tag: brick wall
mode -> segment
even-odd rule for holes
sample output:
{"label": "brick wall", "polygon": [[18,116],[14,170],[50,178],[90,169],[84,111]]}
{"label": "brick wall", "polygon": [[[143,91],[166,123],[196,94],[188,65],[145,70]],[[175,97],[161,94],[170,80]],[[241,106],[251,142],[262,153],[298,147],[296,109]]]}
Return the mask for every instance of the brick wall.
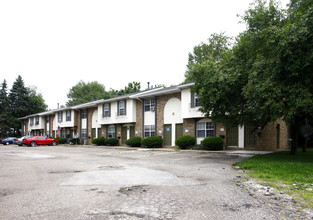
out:
{"label": "brick wall", "polygon": [[143,120],[142,116],[143,108],[142,110],[143,106],[143,102],[139,100],[136,100],[136,117],[135,132],[135,136],[140,137],[142,137],[142,124]]}
{"label": "brick wall", "polygon": [[122,131],[122,125],[121,124],[117,124],[116,127],[116,137],[119,141],[119,144],[117,145],[122,145],[121,141]]}
{"label": "brick wall", "polygon": [[101,137],[106,137],[106,130],[107,126],[105,125],[101,125]]}
{"label": "brick wall", "polygon": [[274,123],[268,123],[262,130],[257,132],[260,135],[257,135],[257,150],[276,150],[277,148],[277,125],[280,125],[279,149],[283,149],[288,147],[288,140],[289,134],[288,127],[282,120],[278,120]]}
{"label": "brick wall", "polygon": [[[192,118],[190,119],[184,119],[183,122],[183,133],[184,135],[188,135],[195,136],[195,123],[196,123],[194,119]],[[185,131],[189,130],[188,131],[188,132]]]}
{"label": "brick wall", "polygon": [[95,108],[88,108],[87,123],[87,144],[91,144],[91,140],[92,128],[92,117],[95,110],[97,110],[97,107],[93,107]]}
{"label": "brick wall", "polygon": [[220,137],[220,136],[224,137],[224,146],[226,146],[226,127],[224,125],[220,124],[216,124],[215,126],[217,127],[215,127],[216,133],[216,137]]}

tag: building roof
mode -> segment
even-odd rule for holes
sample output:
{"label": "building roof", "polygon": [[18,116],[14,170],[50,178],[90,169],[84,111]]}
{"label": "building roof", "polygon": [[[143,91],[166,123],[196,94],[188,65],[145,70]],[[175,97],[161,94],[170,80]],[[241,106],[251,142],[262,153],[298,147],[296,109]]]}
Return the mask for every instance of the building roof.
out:
{"label": "building roof", "polygon": [[34,114],[19,118],[19,120],[23,120],[29,118],[37,116],[44,116],[54,114],[61,111],[70,110],[75,110],[87,108],[91,107],[95,107],[99,104],[106,103],[128,99],[137,99],[150,97],[163,95],[175,93],[179,92],[183,89],[185,89],[193,86],[195,84],[193,83],[189,83],[187,84],[177,85],[169,87],[165,87],[148,89],[143,91],[136,92],[118,96],[112,98],[106,99],[102,99],[90,102],[79,104],[72,106],[60,108],[55,109],[39,113]]}

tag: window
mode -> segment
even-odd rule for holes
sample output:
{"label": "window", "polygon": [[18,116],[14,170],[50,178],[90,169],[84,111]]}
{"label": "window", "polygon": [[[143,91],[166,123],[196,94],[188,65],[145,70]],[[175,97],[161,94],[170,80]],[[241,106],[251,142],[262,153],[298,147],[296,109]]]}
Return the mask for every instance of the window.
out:
{"label": "window", "polygon": [[46,122],[47,124],[50,123],[50,116],[46,116]]}
{"label": "window", "polygon": [[153,98],[151,99],[145,99],[144,102],[144,109],[145,113],[147,111],[154,111],[155,107],[155,99]]}
{"label": "window", "polygon": [[197,107],[200,106],[200,101],[197,93],[191,93],[191,108]]}
{"label": "window", "polygon": [[115,138],[115,126],[113,125],[109,125],[111,126],[108,126],[107,134],[107,138]]}
{"label": "window", "polygon": [[83,109],[81,112],[82,118],[87,118],[87,109]]}
{"label": "window", "polygon": [[144,137],[156,136],[155,135],[155,125],[145,125],[144,128]]}
{"label": "window", "polygon": [[66,138],[66,129],[62,129],[61,132],[61,136],[62,138]]}
{"label": "window", "polygon": [[34,118],[30,118],[30,125],[31,127],[34,123]]}
{"label": "window", "polygon": [[39,125],[39,116],[36,116],[36,123],[35,121],[36,125]]}
{"label": "window", "polygon": [[194,95],[194,106],[196,107],[200,106],[198,94],[196,92]]}
{"label": "window", "polygon": [[213,124],[211,123],[213,122],[198,122],[197,125],[197,137],[204,137],[215,136],[215,128]]}
{"label": "window", "polygon": [[120,101],[118,104],[118,112],[119,114],[117,115],[126,115],[125,101]]}
{"label": "window", "polygon": [[81,129],[81,137],[83,138],[87,138],[87,129]]}
{"label": "window", "polygon": [[71,121],[71,112],[72,111],[68,110],[66,112],[66,121]]}
{"label": "window", "polygon": [[63,120],[63,112],[58,112],[58,122],[62,122]]}
{"label": "window", "polygon": [[110,117],[110,105],[111,104],[107,103],[103,105],[103,117]]}

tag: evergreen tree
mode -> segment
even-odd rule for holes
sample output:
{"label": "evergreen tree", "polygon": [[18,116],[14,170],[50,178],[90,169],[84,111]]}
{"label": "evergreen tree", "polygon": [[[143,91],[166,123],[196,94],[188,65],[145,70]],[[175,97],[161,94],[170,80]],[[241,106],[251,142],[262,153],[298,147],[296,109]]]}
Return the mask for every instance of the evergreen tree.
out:
{"label": "evergreen tree", "polygon": [[9,127],[11,117],[10,117],[8,96],[7,91],[7,84],[5,79],[1,85],[0,96],[0,138],[7,137],[10,131],[10,125]]}
{"label": "evergreen tree", "polygon": [[32,105],[30,97],[29,91],[30,90],[25,87],[24,82],[21,76],[19,75],[13,85],[11,89],[9,94],[10,110],[11,116],[12,118],[10,126],[13,132],[13,135],[18,136],[20,136],[20,132],[21,124],[20,120],[18,118],[35,113],[31,111],[31,109]]}

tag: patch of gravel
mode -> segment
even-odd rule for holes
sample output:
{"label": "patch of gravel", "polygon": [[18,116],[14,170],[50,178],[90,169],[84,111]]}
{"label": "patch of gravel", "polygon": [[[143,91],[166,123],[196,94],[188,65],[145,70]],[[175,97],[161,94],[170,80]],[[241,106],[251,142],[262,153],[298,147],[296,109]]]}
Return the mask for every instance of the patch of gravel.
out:
{"label": "patch of gravel", "polygon": [[[252,179],[250,177],[244,170],[242,170],[238,167],[234,167],[235,170],[237,170],[238,174],[235,181],[236,185],[241,188],[247,191],[248,194],[254,198],[262,201],[263,202],[268,204],[274,211],[279,213],[282,219],[313,219],[313,210],[309,209],[303,209],[301,206],[302,204],[294,198],[283,191],[279,191],[271,187],[266,185],[266,183],[258,183]],[[293,184],[292,189],[297,189],[296,184]]]}

